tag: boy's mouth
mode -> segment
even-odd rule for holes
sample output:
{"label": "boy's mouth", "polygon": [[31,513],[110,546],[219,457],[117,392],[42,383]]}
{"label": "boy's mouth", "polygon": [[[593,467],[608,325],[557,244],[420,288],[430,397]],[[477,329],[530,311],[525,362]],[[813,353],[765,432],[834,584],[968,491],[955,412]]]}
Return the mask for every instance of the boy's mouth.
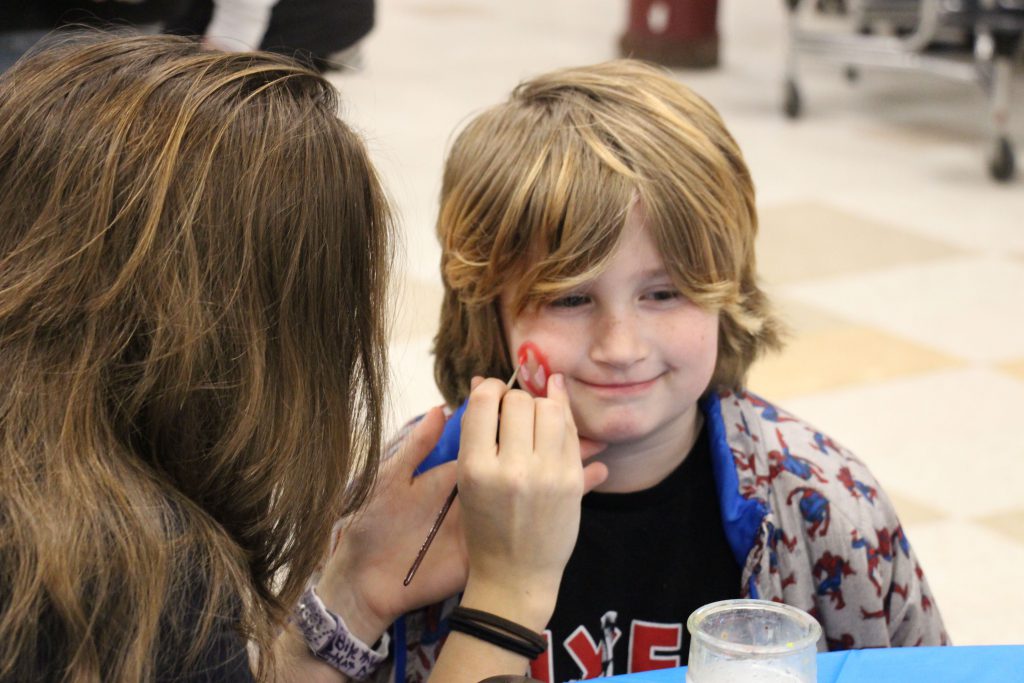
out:
{"label": "boy's mouth", "polygon": [[593,382],[577,378],[576,381],[585,388],[598,394],[613,395],[631,395],[643,393],[649,389],[660,379],[661,374],[651,379],[635,381]]}

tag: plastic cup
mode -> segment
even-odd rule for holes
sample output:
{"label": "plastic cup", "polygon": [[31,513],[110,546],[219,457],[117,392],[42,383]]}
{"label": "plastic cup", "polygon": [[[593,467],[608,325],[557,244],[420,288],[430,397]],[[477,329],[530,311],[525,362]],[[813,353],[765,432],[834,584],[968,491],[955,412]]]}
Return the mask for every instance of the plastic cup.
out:
{"label": "plastic cup", "polygon": [[807,612],[784,604],[760,600],[738,599],[712,603],[695,610],[688,619],[687,626],[691,636],[686,682],[693,683],[816,683],[816,646],[821,634],[821,626]]}

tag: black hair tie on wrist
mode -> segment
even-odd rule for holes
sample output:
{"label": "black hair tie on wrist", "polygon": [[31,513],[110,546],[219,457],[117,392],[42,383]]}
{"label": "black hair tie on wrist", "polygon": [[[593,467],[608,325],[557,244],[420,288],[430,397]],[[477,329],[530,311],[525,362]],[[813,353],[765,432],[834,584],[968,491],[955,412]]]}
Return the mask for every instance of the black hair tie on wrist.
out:
{"label": "black hair tie on wrist", "polygon": [[547,644],[545,637],[516,623],[493,614],[472,608],[456,607],[448,618],[451,630],[461,632],[533,660],[546,650]]}

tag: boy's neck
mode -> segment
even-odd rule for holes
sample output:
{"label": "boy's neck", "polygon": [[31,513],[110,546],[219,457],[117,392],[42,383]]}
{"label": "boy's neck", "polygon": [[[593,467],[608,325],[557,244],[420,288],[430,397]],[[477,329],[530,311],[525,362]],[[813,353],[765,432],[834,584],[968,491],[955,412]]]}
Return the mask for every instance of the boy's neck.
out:
{"label": "boy's neck", "polygon": [[700,433],[704,418],[699,406],[695,404],[687,413],[639,441],[610,445],[593,459],[606,463],[609,471],[608,479],[593,490],[603,493],[630,493],[648,489],[660,483],[684,461],[692,449]]}

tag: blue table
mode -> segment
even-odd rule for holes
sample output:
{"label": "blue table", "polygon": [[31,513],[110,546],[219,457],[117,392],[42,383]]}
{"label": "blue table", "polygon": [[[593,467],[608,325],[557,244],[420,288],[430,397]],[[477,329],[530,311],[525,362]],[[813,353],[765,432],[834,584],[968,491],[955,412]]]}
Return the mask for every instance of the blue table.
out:
{"label": "blue table", "polygon": [[[817,656],[818,683],[1024,683],[1024,645],[1007,646],[973,646],[873,649],[824,653]],[[623,683],[681,683],[685,680],[685,667],[614,677]]]}

